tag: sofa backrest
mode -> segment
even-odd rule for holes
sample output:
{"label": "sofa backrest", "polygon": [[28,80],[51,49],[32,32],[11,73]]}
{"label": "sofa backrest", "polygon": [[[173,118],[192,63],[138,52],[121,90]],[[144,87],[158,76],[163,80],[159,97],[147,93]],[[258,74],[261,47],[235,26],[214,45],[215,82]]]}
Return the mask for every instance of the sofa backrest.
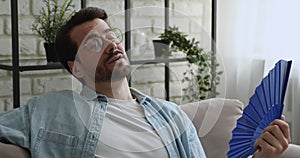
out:
{"label": "sofa backrest", "polygon": [[185,112],[192,121],[197,130],[199,137],[207,157],[210,158],[226,158],[229,150],[229,144],[227,143],[231,140],[232,131],[236,125],[236,120],[242,115],[243,103],[238,100],[232,99],[216,98],[212,98],[214,99],[209,99],[201,101],[180,105],[181,109]]}

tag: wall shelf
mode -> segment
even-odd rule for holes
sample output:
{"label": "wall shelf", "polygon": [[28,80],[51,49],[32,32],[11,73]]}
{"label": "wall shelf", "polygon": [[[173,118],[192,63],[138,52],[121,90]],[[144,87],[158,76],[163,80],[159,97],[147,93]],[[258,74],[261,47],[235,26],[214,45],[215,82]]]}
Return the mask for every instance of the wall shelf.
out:
{"label": "wall shelf", "polygon": [[159,58],[161,59],[145,60],[132,60],[130,63],[133,65],[137,65],[142,64],[140,65],[147,64],[155,64],[166,63],[181,62],[187,61],[186,58],[167,58],[163,59],[165,58]]}
{"label": "wall shelf", "polygon": [[[37,59],[31,60],[33,59],[29,59],[25,60],[20,60],[19,63],[19,70],[20,72],[27,71],[44,70],[57,69],[61,69],[65,68],[59,63],[47,63],[46,59]],[[5,61],[0,61],[0,69],[11,71],[13,71],[14,67],[12,63],[12,60],[3,60]]]}

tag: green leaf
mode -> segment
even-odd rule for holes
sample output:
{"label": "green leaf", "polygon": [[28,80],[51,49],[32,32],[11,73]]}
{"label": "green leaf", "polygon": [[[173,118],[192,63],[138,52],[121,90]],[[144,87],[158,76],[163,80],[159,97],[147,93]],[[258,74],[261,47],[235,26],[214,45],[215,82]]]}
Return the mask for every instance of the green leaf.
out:
{"label": "green leaf", "polygon": [[61,26],[65,24],[75,12],[73,5],[73,0],[65,0],[63,4],[60,6],[58,2],[58,0],[45,0],[44,3],[44,7],[42,7],[40,11],[40,15],[36,16],[36,21],[32,26],[32,30],[36,32],[43,38],[44,38],[45,42],[50,43],[54,43],[55,41],[57,31],[61,28]]}

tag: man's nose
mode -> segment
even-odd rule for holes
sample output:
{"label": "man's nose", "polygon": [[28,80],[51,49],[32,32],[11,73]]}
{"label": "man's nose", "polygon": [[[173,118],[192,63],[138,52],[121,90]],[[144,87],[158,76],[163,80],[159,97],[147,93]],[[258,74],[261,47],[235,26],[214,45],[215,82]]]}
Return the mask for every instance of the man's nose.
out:
{"label": "man's nose", "polygon": [[117,47],[117,43],[113,41],[105,39],[105,43],[104,41],[105,46],[104,44],[105,48],[104,53],[109,53],[107,54],[112,53],[114,52],[114,51]]}

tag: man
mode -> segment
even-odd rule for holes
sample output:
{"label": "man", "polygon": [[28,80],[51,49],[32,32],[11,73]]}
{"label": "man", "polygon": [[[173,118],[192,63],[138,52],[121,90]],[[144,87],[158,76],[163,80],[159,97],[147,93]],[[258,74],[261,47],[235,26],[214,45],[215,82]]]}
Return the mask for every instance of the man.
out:
{"label": "man", "polygon": [[[91,7],[83,9],[74,15],[58,34],[56,42],[57,51],[61,62],[69,72],[77,78],[83,85],[83,91],[79,94],[69,91],[52,92],[30,100],[27,105],[0,115],[0,140],[9,143],[18,145],[29,150],[32,157],[115,157],[172,157],[188,158],[193,157],[206,157],[195,129],[191,122],[185,114],[178,106],[172,103],[150,97],[134,89],[128,87],[126,76],[130,71],[130,66],[126,53],[121,44],[122,37],[118,29],[113,29],[105,22],[107,16],[104,10]],[[277,120],[266,129],[255,145],[259,150],[254,157],[265,157],[272,156],[277,157],[287,148],[290,138],[287,124],[281,120]]]}

